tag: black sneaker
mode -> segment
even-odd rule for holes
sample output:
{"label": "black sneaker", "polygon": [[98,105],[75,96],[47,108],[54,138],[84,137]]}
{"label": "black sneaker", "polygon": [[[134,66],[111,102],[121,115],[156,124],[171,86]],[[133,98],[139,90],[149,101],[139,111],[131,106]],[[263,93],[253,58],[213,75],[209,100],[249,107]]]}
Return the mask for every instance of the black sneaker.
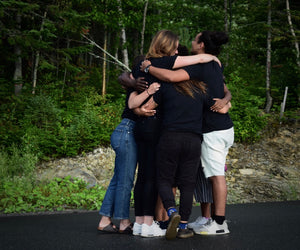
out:
{"label": "black sneaker", "polygon": [[179,229],[177,233],[177,237],[180,238],[184,239],[185,238],[189,238],[193,236],[194,234],[192,230],[188,229]]}
{"label": "black sneaker", "polygon": [[177,228],[181,219],[181,217],[177,212],[173,212],[170,217],[168,226],[165,237],[166,237],[167,240],[171,240],[176,238],[177,232]]}

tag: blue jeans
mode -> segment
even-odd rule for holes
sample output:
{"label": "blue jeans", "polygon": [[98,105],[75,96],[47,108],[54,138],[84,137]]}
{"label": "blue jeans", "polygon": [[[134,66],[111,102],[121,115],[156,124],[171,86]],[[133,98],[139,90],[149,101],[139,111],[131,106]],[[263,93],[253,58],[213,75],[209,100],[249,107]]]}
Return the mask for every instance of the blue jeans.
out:
{"label": "blue jeans", "polygon": [[124,118],[114,131],[111,136],[111,145],[114,150],[116,154],[115,161],[115,165],[113,178],[111,180],[105,195],[99,214],[117,219],[128,219],[129,215],[131,192],[133,185],[135,173],[137,162],[137,148],[135,140],[134,135],[135,122],[129,119]]}

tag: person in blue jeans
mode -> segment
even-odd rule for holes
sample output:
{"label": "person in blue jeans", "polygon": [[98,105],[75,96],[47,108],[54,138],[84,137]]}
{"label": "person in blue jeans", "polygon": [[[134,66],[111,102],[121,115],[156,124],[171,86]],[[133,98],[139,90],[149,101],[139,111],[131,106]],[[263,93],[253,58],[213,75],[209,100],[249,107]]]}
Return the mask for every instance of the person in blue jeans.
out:
{"label": "person in blue jeans", "polygon": [[[130,94],[135,90],[132,88],[128,88],[125,106],[120,124],[116,127],[111,136],[111,145],[116,154],[115,163],[114,174],[107,189],[99,214],[102,215],[101,219],[97,228],[99,232],[110,233],[118,233],[132,234],[132,226],[129,219],[129,215],[131,192],[133,186],[136,167],[137,165],[137,146],[135,141],[134,132],[136,121],[138,116],[128,107],[128,101]],[[149,95],[149,93],[154,94],[159,88],[159,84],[154,84],[135,97],[134,101],[137,108]],[[111,218],[113,217],[120,220],[119,229],[113,224]],[[137,82],[144,81],[138,78]]]}

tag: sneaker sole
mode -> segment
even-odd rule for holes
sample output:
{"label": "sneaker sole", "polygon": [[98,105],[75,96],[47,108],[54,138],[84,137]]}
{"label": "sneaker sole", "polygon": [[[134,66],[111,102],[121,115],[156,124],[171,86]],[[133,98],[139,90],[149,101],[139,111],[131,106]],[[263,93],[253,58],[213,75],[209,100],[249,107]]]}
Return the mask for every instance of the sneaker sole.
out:
{"label": "sneaker sole", "polygon": [[219,230],[220,231],[215,233],[211,233],[204,231],[200,231],[199,233],[195,232],[196,234],[205,235],[220,235],[229,234],[230,232],[229,231]]}
{"label": "sneaker sole", "polygon": [[144,235],[142,234],[139,236],[147,238],[154,237],[154,235]]}
{"label": "sneaker sole", "polygon": [[179,224],[181,217],[179,214],[175,214],[177,215],[174,215],[169,223],[166,233],[167,234],[165,236],[167,240],[171,240],[176,238],[177,234],[177,228]]}
{"label": "sneaker sole", "polygon": [[192,232],[189,234],[177,235],[177,239],[178,238],[184,239],[189,238],[194,236],[194,233]]}

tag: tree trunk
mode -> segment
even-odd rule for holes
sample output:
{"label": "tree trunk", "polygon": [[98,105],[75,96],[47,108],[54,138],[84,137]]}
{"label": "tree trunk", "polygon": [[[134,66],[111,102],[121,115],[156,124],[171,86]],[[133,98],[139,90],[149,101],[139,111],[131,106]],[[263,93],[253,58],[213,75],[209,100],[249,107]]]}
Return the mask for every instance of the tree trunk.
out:
{"label": "tree trunk", "polygon": [[224,24],[225,32],[228,33],[228,5],[227,0],[224,0]]}
{"label": "tree trunk", "polygon": [[294,30],[292,21],[291,16],[289,2],[289,0],[286,0],[286,4],[287,14],[288,21],[290,28],[291,33],[294,38],[295,47],[296,51],[296,58],[298,67],[300,67],[300,61],[299,46],[296,35]]}
{"label": "tree trunk", "polygon": [[[65,65],[66,63],[65,67],[63,81],[61,93],[61,96],[63,96],[64,89],[66,82],[68,70],[67,72],[67,64],[69,63],[69,59],[66,55],[65,61]],[[70,45],[70,40],[68,34],[67,36],[67,40],[66,38],[67,42],[67,49],[69,49]]]}
{"label": "tree trunk", "polygon": [[[33,79],[32,90],[32,94],[35,94],[35,91],[37,79],[37,72],[39,63],[40,55],[40,50],[39,50],[36,52],[35,61],[33,73]],[[45,10],[41,25],[40,32],[42,32],[44,28],[44,22],[47,15],[47,13]],[[40,35],[39,40],[40,42],[42,39],[42,35]]]}
{"label": "tree trunk", "polygon": [[146,19],[148,4],[148,0],[146,0],[144,9],[143,18],[143,25],[141,33],[141,43],[140,54],[143,55],[144,47],[144,35],[145,31]]}
{"label": "tree trunk", "polygon": [[[224,0],[224,28],[226,33],[228,34],[228,4],[227,0]],[[229,58],[229,54],[227,51],[226,56],[225,67],[229,66],[228,65]]]}
{"label": "tree trunk", "polygon": [[267,54],[266,73],[266,103],[265,112],[268,113],[269,113],[272,105],[272,97],[270,92],[271,90],[270,85],[271,85],[270,81],[271,71],[271,27],[272,23],[271,16],[272,11],[271,10],[271,0],[269,0],[268,3],[268,23],[267,21],[268,26],[267,43]]}
{"label": "tree trunk", "polygon": [[[105,96],[106,92],[106,53],[103,53],[103,66],[102,83],[102,96]],[[105,30],[104,35],[104,48],[103,48],[106,52],[107,48],[107,33]]]}
{"label": "tree trunk", "polygon": [[[14,84],[14,91],[15,95],[19,95],[21,92],[23,84],[22,83],[23,78],[22,77],[22,60],[21,55],[22,51],[20,46],[16,43],[14,47],[14,52],[16,57],[15,64],[15,69],[13,78]],[[20,30],[21,30],[21,16],[22,15],[18,14],[16,16],[17,29]]]}
{"label": "tree trunk", "polygon": [[[126,41],[126,33],[125,28],[122,22],[119,23],[120,27],[122,27],[121,30],[122,46],[123,58],[123,62],[127,67],[129,66],[128,55],[128,51],[126,47],[125,47],[127,39]],[[118,9],[121,16],[122,11],[121,0],[118,0]]]}

